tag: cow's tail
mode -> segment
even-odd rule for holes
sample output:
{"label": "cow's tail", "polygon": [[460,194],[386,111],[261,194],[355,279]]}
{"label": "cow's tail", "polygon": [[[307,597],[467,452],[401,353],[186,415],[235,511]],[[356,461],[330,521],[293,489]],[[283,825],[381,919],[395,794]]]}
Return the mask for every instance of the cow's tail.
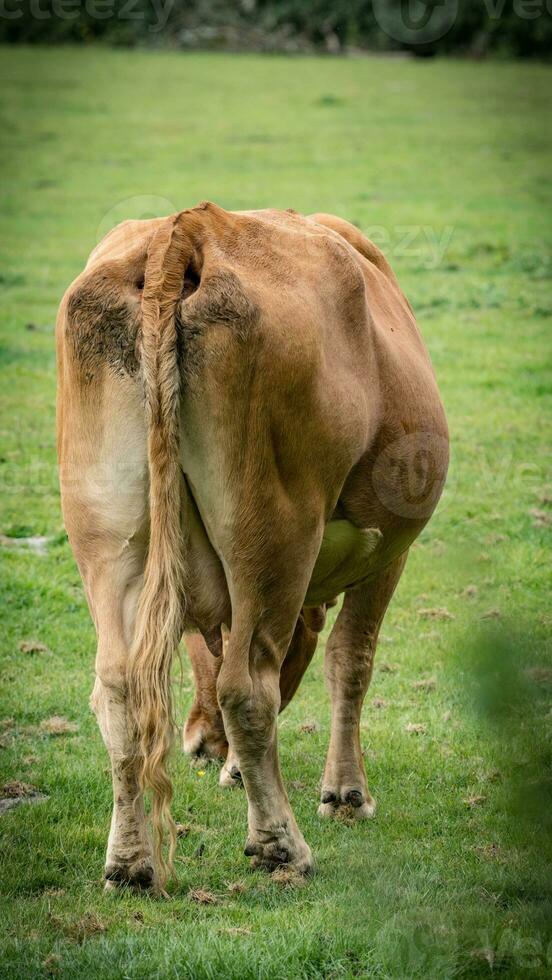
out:
{"label": "cow's tail", "polygon": [[[180,417],[181,376],[176,311],[181,294],[184,271],[190,259],[191,247],[180,214],[157,232],[148,252],[142,303],[142,340],[141,357],[148,430],[150,537],[143,586],[138,606],[134,639],[128,664],[127,685],[129,712],[136,748],[140,788],[151,793],[154,855],[156,859],[158,883],[161,889],[172,870],[176,835],[170,809],[172,786],[166,766],[175,731],[171,692],[171,672],[174,655],[182,635],[185,610],[184,533],[181,522]],[[165,858],[164,843],[168,836],[169,848]]]}

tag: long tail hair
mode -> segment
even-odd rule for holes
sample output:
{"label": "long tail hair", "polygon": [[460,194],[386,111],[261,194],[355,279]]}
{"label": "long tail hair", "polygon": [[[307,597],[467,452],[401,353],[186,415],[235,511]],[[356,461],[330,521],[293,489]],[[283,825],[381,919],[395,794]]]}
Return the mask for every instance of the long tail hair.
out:
{"label": "long tail hair", "polygon": [[[184,214],[179,214],[156,233],[149,249],[142,300],[142,340],[141,357],[148,431],[150,535],[143,587],[138,606],[134,640],[130,654],[127,676],[128,707],[135,740],[140,787],[151,794],[154,856],[156,860],[158,885],[162,888],[173,868],[176,833],[170,810],[172,786],[166,766],[175,731],[171,692],[171,666],[182,634],[185,610],[184,538],[181,520],[180,420],[181,371],[179,363],[176,307],[181,295],[184,272],[191,256],[190,238],[184,227]],[[169,840],[168,854],[165,859],[163,845],[167,835]]]}

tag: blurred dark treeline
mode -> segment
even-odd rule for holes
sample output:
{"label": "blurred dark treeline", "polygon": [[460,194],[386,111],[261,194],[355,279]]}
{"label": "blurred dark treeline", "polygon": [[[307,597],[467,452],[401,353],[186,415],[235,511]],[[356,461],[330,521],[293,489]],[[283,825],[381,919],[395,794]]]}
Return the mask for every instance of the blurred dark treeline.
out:
{"label": "blurred dark treeline", "polygon": [[15,43],[103,42],[124,46],[141,45],[210,50],[352,53],[362,51],[409,51],[418,56],[455,53],[479,58],[486,55],[549,58],[552,52],[552,0],[0,0],[0,41]]}

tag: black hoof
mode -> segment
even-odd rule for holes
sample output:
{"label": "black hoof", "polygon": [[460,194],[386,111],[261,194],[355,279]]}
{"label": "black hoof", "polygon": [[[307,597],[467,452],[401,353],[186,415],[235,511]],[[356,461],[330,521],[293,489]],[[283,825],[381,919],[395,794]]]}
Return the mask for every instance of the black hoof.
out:
{"label": "black hoof", "polygon": [[140,890],[146,890],[153,886],[155,877],[153,868],[149,865],[145,864],[136,868],[120,865],[108,866],[105,870],[105,881],[113,885],[126,886]]}
{"label": "black hoof", "polygon": [[355,808],[361,807],[364,802],[363,794],[357,790],[350,790],[346,795],[346,802]]}

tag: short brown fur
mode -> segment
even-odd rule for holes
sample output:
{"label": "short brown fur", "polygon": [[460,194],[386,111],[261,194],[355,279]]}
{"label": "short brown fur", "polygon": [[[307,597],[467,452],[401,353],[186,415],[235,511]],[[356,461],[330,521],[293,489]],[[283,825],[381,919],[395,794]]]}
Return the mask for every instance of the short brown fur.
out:
{"label": "short brown fur", "polygon": [[[106,866],[107,884],[163,885],[172,863],[174,840],[167,760],[173,737],[170,666],[183,630],[194,630],[206,640],[189,641],[198,691],[187,729],[187,749],[228,757],[224,769],[241,774],[249,800],[248,852],[262,866],[288,864],[305,873],[312,867],[311,855],[291,812],[278,764],[275,719],[295,691],[313,653],[327,604],[343,591],[346,597],[327,645],[326,676],[332,699],[332,730],[319,811],[329,817],[349,805],[360,818],[374,812],[360,751],[359,718],[371,671],[379,627],[413,540],[433,512],[445,479],[448,456],[447,426],[430,363],[410,308],[384,256],[353,225],[332,216],[273,211],[233,213],[208,203],[170,217],[121,225],[100,244],[62,302],[58,319],[58,440],[64,516],[98,634],[97,677],[92,701],[112,763],[115,800]],[[155,836],[153,850],[146,831],[143,791],[152,793]],[[160,846],[167,833],[171,845],[166,859]]]}

